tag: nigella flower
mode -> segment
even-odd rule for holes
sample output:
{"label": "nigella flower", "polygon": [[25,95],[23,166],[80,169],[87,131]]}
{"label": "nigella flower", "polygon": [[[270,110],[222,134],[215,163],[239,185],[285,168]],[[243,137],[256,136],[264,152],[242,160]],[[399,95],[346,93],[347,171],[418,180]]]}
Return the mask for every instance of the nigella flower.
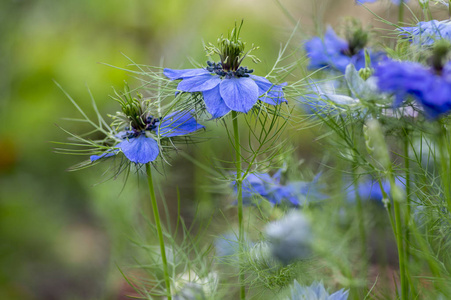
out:
{"label": "nigella flower", "polygon": [[212,54],[215,53],[220,55],[221,61],[217,63],[208,61],[206,68],[177,70],[169,69],[164,69],[164,75],[171,80],[181,80],[177,87],[177,91],[193,93],[201,91],[207,111],[215,118],[219,118],[225,115],[231,111],[246,113],[250,111],[259,100],[268,104],[277,105],[287,101],[284,97],[283,86],[286,84],[276,85],[265,78],[260,76],[252,75],[253,70],[241,66],[243,59],[248,56],[250,51],[258,49],[254,47],[246,53],[244,53],[245,44],[239,38],[240,27],[234,29],[228,38],[219,38],[219,49],[210,44],[207,48]]}
{"label": "nigella flower", "polygon": [[326,290],[322,282],[315,282],[311,284],[313,285],[307,286],[302,286],[294,279],[294,283],[291,289],[291,298],[288,300],[347,300],[349,295],[349,291],[342,289],[330,295]]}
{"label": "nigella flower", "polygon": [[[285,184],[280,184],[281,169],[272,176],[266,173],[251,173],[246,176],[242,183],[243,204],[250,205],[255,197],[261,197],[267,200],[273,205],[288,204],[286,205],[297,207],[303,205],[308,201],[322,200],[327,197],[320,192],[318,183],[319,175],[316,176],[314,180],[310,182],[304,181],[298,181],[288,182]],[[237,192],[236,185],[235,181],[232,183],[236,194]]]}
{"label": "nigella flower", "polygon": [[449,20],[440,21],[434,20],[424,22],[419,22],[416,26],[410,27],[402,27],[398,29],[401,36],[406,37],[414,44],[421,45],[432,45],[436,41],[442,39],[446,40],[451,41],[451,21]]}
{"label": "nigella flower", "polygon": [[401,62],[388,60],[376,67],[375,75],[378,80],[378,86],[381,91],[395,94],[395,106],[399,106],[410,95],[419,102],[424,109],[427,116],[432,119],[438,118],[441,115],[448,113],[451,109],[451,62],[446,63],[446,65],[433,68],[428,68],[418,63],[405,61]]}
{"label": "nigella flower", "polygon": [[154,161],[158,156],[160,152],[160,146],[163,141],[172,138],[187,135],[205,127],[197,122],[193,116],[193,111],[176,111],[162,117],[151,115],[147,106],[149,102],[142,99],[131,98],[127,93],[122,98],[116,99],[122,105],[122,111],[115,118],[116,126],[124,129],[114,136],[116,144],[111,147],[111,149],[101,154],[93,155],[90,158],[92,162],[115,155],[122,152],[129,161],[139,164],[145,164]]}
{"label": "nigella flower", "polygon": [[306,216],[300,212],[293,210],[279,220],[268,224],[265,229],[265,233],[273,256],[286,265],[296,260],[305,259],[309,258],[311,255],[311,251],[312,235],[310,223]]}
{"label": "nigella flower", "polygon": [[[358,183],[357,191],[359,196],[362,201],[371,201],[379,204],[383,203],[384,198],[382,188],[390,199],[391,197],[391,188],[389,180],[382,180],[381,184],[376,180],[369,178]],[[348,189],[347,200],[350,202],[355,202],[356,195],[354,186],[352,186]],[[395,183],[400,189],[404,190],[405,184],[403,179],[399,177],[395,177]]]}
{"label": "nigella flower", "polygon": [[[348,41],[337,36],[334,30],[329,26],[326,31],[324,38],[315,37],[305,42],[304,46],[310,61],[308,68],[310,69],[331,68],[345,74],[346,65],[352,64],[359,70],[365,67],[365,56],[364,47],[367,41],[367,37],[359,31],[351,41]],[[386,56],[380,52],[373,52],[369,50],[372,65]]]}

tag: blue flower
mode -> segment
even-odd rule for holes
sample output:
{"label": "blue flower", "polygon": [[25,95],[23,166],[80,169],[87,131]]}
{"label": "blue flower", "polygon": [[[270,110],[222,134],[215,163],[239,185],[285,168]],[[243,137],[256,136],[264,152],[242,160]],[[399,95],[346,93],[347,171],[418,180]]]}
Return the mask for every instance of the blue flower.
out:
{"label": "blue flower", "polygon": [[344,289],[338,291],[330,295],[326,290],[322,282],[315,282],[311,284],[313,285],[307,286],[302,286],[294,279],[294,283],[291,289],[291,296],[290,300],[347,300],[349,295],[349,291],[345,291]]}
{"label": "blue flower", "polygon": [[[372,201],[379,204],[382,204],[384,199],[382,191],[381,186],[377,180],[371,179],[366,179],[358,184],[357,188],[359,197],[363,201]],[[351,186],[348,190],[347,198],[349,202],[355,202],[356,195],[354,186]],[[391,198],[391,188],[390,184],[388,180],[381,181],[382,187],[386,194]],[[403,179],[399,177],[395,177],[395,184],[403,190],[405,185]]]}
{"label": "blue flower", "polygon": [[400,106],[407,96],[412,96],[421,104],[424,109],[427,116],[433,119],[437,118],[441,115],[449,112],[451,108],[451,62],[447,63],[442,70],[437,71],[431,68],[427,68],[418,63],[412,62],[400,62],[388,60],[384,63],[375,67],[375,76],[378,80],[378,86],[381,91],[395,94],[395,106]]}
{"label": "blue flower", "polygon": [[440,21],[434,20],[424,22],[419,22],[416,26],[410,27],[402,27],[398,29],[400,31],[400,35],[408,38],[413,44],[422,45],[432,45],[436,41],[441,39],[445,39],[451,42],[451,21],[449,20]]}
{"label": "blue flower", "polygon": [[[252,201],[255,196],[259,196],[267,200],[272,204],[276,205],[285,204],[296,207],[304,205],[308,201],[321,200],[327,197],[319,191],[319,186],[317,182],[319,178],[318,174],[312,182],[300,181],[289,182],[285,185],[280,183],[281,169],[272,176],[266,173],[254,173],[248,174],[242,183],[242,187],[243,203],[247,205],[252,204]],[[237,193],[236,183],[234,180],[233,185],[235,193]]]}
{"label": "blue flower", "polygon": [[240,67],[235,70],[231,70],[223,69],[223,63],[217,63],[207,62],[208,67],[204,69],[186,69],[182,70],[164,69],[164,75],[171,80],[181,80],[177,87],[177,91],[188,92],[202,92],[207,111],[215,118],[219,118],[232,111],[247,113],[259,100],[268,104],[277,105],[288,100],[284,99],[283,86],[286,84],[275,85],[265,78],[251,74],[254,70],[250,70],[245,67]]}
{"label": "blue flower", "polygon": [[268,224],[265,229],[265,233],[273,256],[286,265],[296,260],[305,259],[309,258],[311,255],[312,234],[309,220],[303,214],[298,211],[291,211],[281,219],[277,221]]}
{"label": "blue flower", "polygon": [[[328,27],[325,34],[324,39],[319,37],[315,37],[305,42],[304,46],[310,61],[308,68],[310,69],[331,68],[340,71],[341,73],[345,73],[346,65],[353,64],[356,68],[358,70],[365,67],[365,56],[364,49],[353,49],[348,41],[338,37],[332,28]],[[370,57],[373,64],[382,59],[385,55],[380,52],[372,53],[374,52],[369,51]]]}
{"label": "blue flower", "polygon": [[90,158],[92,162],[102,158],[113,156],[120,152],[124,153],[128,160],[135,163],[144,164],[153,161],[158,157],[160,150],[158,140],[162,138],[167,138],[186,135],[205,127],[197,122],[189,111],[176,111],[162,118],[156,118],[152,116],[148,116],[143,120],[144,124],[138,128],[128,128],[115,136],[121,140],[113,149],[99,155],[92,155]]}

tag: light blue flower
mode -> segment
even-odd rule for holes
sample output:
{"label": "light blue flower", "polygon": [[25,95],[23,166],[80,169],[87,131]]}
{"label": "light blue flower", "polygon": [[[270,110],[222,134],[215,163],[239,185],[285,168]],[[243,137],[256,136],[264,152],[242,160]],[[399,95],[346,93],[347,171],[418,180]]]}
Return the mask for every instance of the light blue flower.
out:
{"label": "light blue flower", "polygon": [[236,69],[223,69],[223,63],[218,63],[208,62],[208,67],[204,69],[186,69],[182,70],[164,69],[164,75],[172,80],[181,80],[177,87],[177,91],[188,92],[202,92],[203,98],[207,111],[215,118],[219,118],[225,115],[231,111],[235,111],[245,113],[249,112],[259,100],[271,105],[277,105],[288,101],[284,98],[283,87],[286,84],[276,85],[272,84],[269,80],[263,77],[252,75],[253,70],[250,70],[245,67],[239,67]]}
{"label": "light blue flower", "polygon": [[413,44],[422,45],[432,45],[436,41],[442,39],[446,40],[451,41],[451,21],[449,20],[440,21],[434,20],[424,22],[419,22],[416,26],[410,27],[402,27],[397,30],[400,31],[400,36],[407,37]]}
{"label": "light blue flower", "polygon": [[160,152],[160,148],[157,140],[165,138],[187,135],[205,127],[197,122],[190,111],[176,111],[162,118],[158,118],[151,116],[144,118],[143,124],[138,128],[132,128],[119,132],[116,137],[123,140],[113,147],[114,149],[99,155],[92,155],[90,158],[92,162],[115,155],[121,152],[132,162],[141,164],[145,164],[155,160],[158,156]]}
{"label": "light blue flower", "polygon": [[288,264],[296,260],[305,259],[309,258],[311,255],[311,251],[312,235],[310,223],[308,219],[301,212],[293,210],[279,220],[268,224],[265,229],[265,233],[273,256],[275,257],[284,264]]}
{"label": "light blue flower", "polygon": [[315,282],[311,284],[313,285],[307,286],[302,286],[294,279],[294,283],[291,289],[291,298],[288,300],[347,300],[349,295],[349,291],[345,291],[344,289],[338,291],[332,294],[329,294],[324,287],[323,282]]}

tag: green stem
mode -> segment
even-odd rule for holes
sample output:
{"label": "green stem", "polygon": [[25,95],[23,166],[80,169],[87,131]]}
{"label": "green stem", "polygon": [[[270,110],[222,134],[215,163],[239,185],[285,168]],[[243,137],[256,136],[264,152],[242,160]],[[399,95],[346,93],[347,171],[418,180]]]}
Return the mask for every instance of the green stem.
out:
{"label": "green stem", "polygon": [[400,2],[398,13],[398,25],[401,26],[403,22],[404,12],[404,1],[402,0]]}
{"label": "green stem", "polygon": [[[399,264],[401,283],[401,300],[408,300],[408,282],[406,274],[406,260],[404,248],[402,226],[401,214],[400,199],[394,199],[393,200],[394,204],[395,222],[396,229],[395,234],[398,247],[398,252]],[[395,181],[391,179],[391,188],[392,190]]]}
{"label": "green stem", "polygon": [[151,164],[147,162],[146,166],[146,170],[149,188],[153,212],[156,225],[157,231],[160,247],[161,256],[163,264],[164,277],[166,285],[167,295],[167,299],[170,300],[172,299],[171,291],[170,280],[166,255],[165,248],[164,239],[162,230],[160,216],[159,212],[152,178],[151,169]]}
{"label": "green stem", "polygon": [[[241,151],[239,131],[238,121],[236,112],[232,110],[232,116],[234,136],[234,141],[236,161],[236,178],[238,209],[239,236],[240,258],[242,253],[244,242],[244,235],[243,212],[242,184],[242,170]],[[240,287],[240,299],[245,299],[245,283],[244,272],[240,269],[239,277]],[[241,267],[241,261],[240,264]]]}
{"label": "green stem", "polygon": [[409,231],[411,219],[411,191],[410,170],[409,147],[409,140],[408,138],[409,134],[409,130],[405,128],[404,145],[404,164],[406,172],[405,176],[406,176],[405,186],[406,190],[406,205],[405,226],[406,230],[405,241],[406,249],[405,247],[406,257],[408,261],[410,256],[409,243],[409,237],[410,233]]}
{"label": "green stem", "polygon": [[451,162],[448,161],[451,157],[448,157],[447,156],[446,151],[448,152],[448,156],[451,154],[451,150],[449,144],[447,136],[447,132],[445,124],[440,123],[440,133],[438,139],[439,144],[440,164],[442,169],[441,180],[442,186],[444,191],[444,195],[447,203],[447,207],[448,211],[451,211],[451,190],[449,185],[451,181],[451,177],[449,171],[449,169]]}
{"label": "green stem", "polygon": [[[408,280],[406,272],[406,257],[404,247],[403,235],[402,226],[401,211],[400,202],[404,199],[400,199],[399,192],[395,192],[398,188],[396,185],[394,177],[391,170],[390,170],[388,175],[390,184],[391,195],[393,200],[394,216],[394,221],[389,208],[390,208],[390,204],[388,204],[387,209],[390,218],[390,222],[392,226],[396,240],[397,244],[400,274],[401,284],[401,300],[407,300],[409,288],[408,287]],[[379,179],[379,182],[383,196],[387,199],[388,196],[383,188],[382,182]]]}

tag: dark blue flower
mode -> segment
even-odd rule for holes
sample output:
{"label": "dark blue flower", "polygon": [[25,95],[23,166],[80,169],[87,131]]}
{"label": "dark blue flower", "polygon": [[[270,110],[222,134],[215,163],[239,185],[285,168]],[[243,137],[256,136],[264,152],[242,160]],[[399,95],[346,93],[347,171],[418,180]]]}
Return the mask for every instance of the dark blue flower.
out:
{"label": "dark blue flower", "polygon": [[[310,69],[331,68],[340,71],[341,73],[345,73],[346,65],[353,64],[356,68],[358,70],[365,67],[365,54],[364,49],[353,49],[348,41],[338,37],[332,28],[328,27],[323,39],[319,37],[315,37],[305,42],[304,46],[310,61],[308,68]],[[368,50],[371,60],[373,64],[385,57],[384,53],[378,52],[372,53],[372,51]]]}
{"label": "dark blue flower", "polygon": [[248,70],[247,67],[240,67],[235,70],[224,70],[221,63],[217,63],[208,62],[208,67],[204,69],[186,69],[182,70],[164,69],[164,75],[172,80],[181,80],[177,87],[177,91],[188,92],[202,92],[207,111],[215,118],[222,117],[231,111],[235,111],[245,113],[249,112],[258,100],[273,105],[277,105],[283,102],[287,102],[282,89],[285,84],[275,85],[265,78],[250,74],[254,70]]}
{"label": "dark blue flower", "polygon": [[449,20],[440,21],[434,20],[424,22],[419,22],[416,26],[410,27],[402,27],[398,29],[400,31],[400,35],[408,38],[413,44],[422,45],[432,45],[436,41],[441,39],[445,39],[451,42],[451,21]]}
{"label": "dark blue flower", "polygon": [[291,289],[291,296],[290,300],[307,300],[305,299],[312,300],[347,300],[349,295],[349,291],[345,291],[344,289],[338,291],[330,295],[326,290],[322,282],[315,282],[311,284],[313,285],[307,286],[302,286],[294,279],[294,283]]}
{"label": "dark blue flower", "polygon": [[115,155],[121,151],[131,162],[143,164],[153,161],[158,157],[160,150],[158,140],[162,137],[167,138],[186,135],[205,127],[195,120],[190,111],[176,111],[162,118],[155,118],[151,116],[145,118],[143,126],[139,128],[133,128],[119,132],[116,137],[123,140],[113,147],[118,149],[111,150],[99,155],[93,155],[90,157],[91,161],[95,161],[99,159],[109,157]]}
{"label": "dark blue flower", "polygon": [[433,119],[449,112],[451,108],[451,62],[447,63],[442,70],[435,70],[431,68],[427,68],[418,63],[412,62],[400,62],[388,60],[384,63],[375,67],[375,75],[378,80],[378,86],[380,90],[384,92],[393,93],[396,97],[394,105],[399,106],[405,100],[407,96],[413,96],[423,107],[427,116]]}

